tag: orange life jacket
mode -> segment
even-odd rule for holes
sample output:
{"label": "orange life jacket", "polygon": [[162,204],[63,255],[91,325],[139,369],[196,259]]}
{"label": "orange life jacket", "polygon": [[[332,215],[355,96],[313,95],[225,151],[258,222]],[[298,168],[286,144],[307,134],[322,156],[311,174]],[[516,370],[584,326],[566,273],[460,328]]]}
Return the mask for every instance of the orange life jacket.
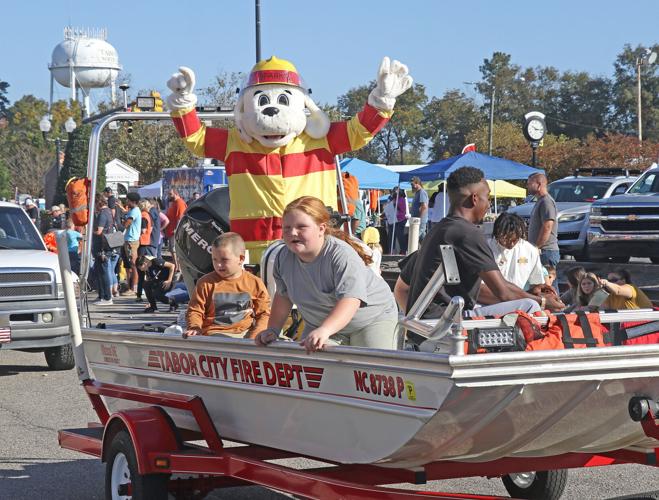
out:
{"label": "orange life jacket", "polygon": [[597,313],[586,313],[582,311],[568,314],[558,313],[551,316],[546,328],[547,334],[560,339],[565,349],[576,348],[599,347],[610,346],[613,344],[608,334],[608,329],[601,324],[599,314]]}
{"label": "orange life jacket", "polygon": [[44,242],[46,246],[48,251],[55,253],[57,253],[56,231],[50,231],[44,235]]}
{"label": "orange life jacket", "polygon": [[88,223],[89,217],[89,194],[90,180],[87,178],[80,178],[74,177],[69,180],[65,187],[69,210],[71,218],[76,226],[84,226]]}
{"label": "orange life jacket", "polygon": [[[360,199],[359,190],[359,186],[358,179],[353,175],[347,172],[342,173],[342,178],[344,189],[345,195],[348,207],[344,207],[344,212],[352,216],[355,212],[355,205],[356,201]],[[339,201],[339,207],[340,205],[340,199]]]}

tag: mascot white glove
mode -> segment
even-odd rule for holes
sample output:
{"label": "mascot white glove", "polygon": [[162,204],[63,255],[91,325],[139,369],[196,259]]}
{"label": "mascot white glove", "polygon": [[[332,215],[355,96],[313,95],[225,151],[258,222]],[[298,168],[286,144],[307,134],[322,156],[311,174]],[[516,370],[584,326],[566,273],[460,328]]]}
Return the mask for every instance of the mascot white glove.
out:
{"label": "mascot white glove", "polygon": [[396,98],[402,94],[412,86],[413,80],[409,73],[407,66],[396,60],[392,61],[387,57],[384,57],[379,68],[376,87],[370,93],[368,99],[368,103],[372,106],[381,111],[392,111],[395,105]]}
{"label": "mascot white glove", "polygon": [[197,102],[197,96],[193,93],[195,82],[195,73],[189,68],[181,66],[178,72],[173,74],[167,83],[168,88],[173,92],[167,98],[167,104],[171,110],[176,110],[194,107]]}

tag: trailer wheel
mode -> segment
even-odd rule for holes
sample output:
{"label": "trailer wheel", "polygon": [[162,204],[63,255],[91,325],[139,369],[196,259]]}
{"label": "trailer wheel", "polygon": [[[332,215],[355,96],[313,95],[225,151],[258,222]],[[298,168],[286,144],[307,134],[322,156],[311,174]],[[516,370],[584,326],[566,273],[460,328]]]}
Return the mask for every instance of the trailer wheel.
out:
{"label": "trailer wheel", "polygon": [[75,366],[75,362],[71,343],[61,346],[46,348],[44,352],[46,361],[49,368],[53,370],[67,370],[71,369]]}
{"label": "trailer wheel", "polygon": [[566,486],[568,473],[567,469],[554,470],[537,472],[516,473],[507,475],[502,477],[503,484],[511,497],[532,500],[558,500],[561,496]]}
{"label": "trailer wheel", "polygon": [[154,474],[142,475],[138,473],[137,461],[132,441],[127,431],[119,431],[113,438],[110,444],[106,468],[105,485],[105,498],[113,500],[164,500],[168,498],[167,486],[170,475],[162,474]]}

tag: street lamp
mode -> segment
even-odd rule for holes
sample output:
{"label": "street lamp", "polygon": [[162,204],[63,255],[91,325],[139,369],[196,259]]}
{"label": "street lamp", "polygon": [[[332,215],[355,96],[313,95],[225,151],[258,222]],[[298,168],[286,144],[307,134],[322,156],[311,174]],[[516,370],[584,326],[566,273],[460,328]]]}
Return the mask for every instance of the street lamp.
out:
{"label": "street lamp", "polygon": [[[39,123],[39,127],[45,140],[54,142],[56,147],[56,161],[59,173],[61,166],[60,158],[61,152],[61,142],[68,142],[68,140],[63,140],[59,137],[52,139],[46,138],[52,127],[49,114],[43,116]],[[64,129],[68,135],[72,134],[77,127],[75,120],[71,116],[64,122]]]}
{"label": "street lamp", "polygon": [[637,114],[638,118],[638,134],[639,144],[642,144],[642,112],[641,89],[641,66],[644,64],[651,65],[657,60],[657,53],[647,48],[646,47],[644,55],[636,59],[637,79],[637,98],[638,110]]}

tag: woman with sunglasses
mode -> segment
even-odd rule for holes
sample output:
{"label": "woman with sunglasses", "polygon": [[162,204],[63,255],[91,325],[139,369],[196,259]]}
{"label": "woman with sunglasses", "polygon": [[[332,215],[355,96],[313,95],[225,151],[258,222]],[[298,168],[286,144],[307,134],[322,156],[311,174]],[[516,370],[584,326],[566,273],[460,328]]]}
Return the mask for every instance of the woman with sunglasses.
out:
{"label": "woman with sunglasses", "polygon": [[608,273],[607,279],[601,279],[600,282],[604,290],[610,295],[603,305],[605,309],[623,310],[652,308],[653,304],[644,292],[632,284],[631,275],[626,269],[619,268],[612,272]]}

